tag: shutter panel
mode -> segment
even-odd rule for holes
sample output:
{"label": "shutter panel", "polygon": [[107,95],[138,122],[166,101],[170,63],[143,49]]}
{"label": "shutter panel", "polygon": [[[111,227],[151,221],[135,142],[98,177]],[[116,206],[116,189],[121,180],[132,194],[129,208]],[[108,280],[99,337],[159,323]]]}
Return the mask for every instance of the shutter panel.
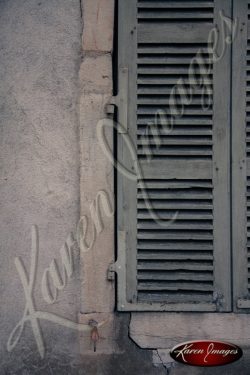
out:
{"label": "shutter panel", "polygon": [[[226,48],[223,58],[211,65],[211,52],[207,47],[209,32],[216,25],[220,29],[219,9],[226,15],[232,14],[229,0],[199,1],[179,1],[119,0],[118,75],[119,104],[118,119],[124,127],[118,130],[117,157],[120,164],[137,177],[129,178],[122,171],[117,172],[118,242],[117,260],[115,267],[118,277],[118,311],[231,311],[230,218],[230,149],[230,114],[228,104],[230,100],[230,46]],[[204,84],[194,88],[190,101],[190,87],[194,85],[194,77],[190,79],[189,68],[191,59],[204,60],[199,72]],[[170,91],[175,87],[179,89],[178,102],[174,107]],[[174,123],[171,130],[168,123],[172,117]],[[183,114],[178,114],[184,99]],[[176,220],[168,224],[174,214]],[[127,78],[127,84],[124,91],[124,82]],[[204,101],[208,108],[202,107]]]}
{"label": "shutter panel", "polygon": [[234,15],[238,20],[238,30],[234,44],[233,51],[233,62],[232,69],[233,73],[232,82],[233,85],[232,90],[232,147],[233,151],[232,156],[232,189],[233,207],[232,211],[233,225],[233,271],[234,307],[236,311],[246,312],[250,307],[250,23],[250,1],[243,0],[235,2],[234,7]]}

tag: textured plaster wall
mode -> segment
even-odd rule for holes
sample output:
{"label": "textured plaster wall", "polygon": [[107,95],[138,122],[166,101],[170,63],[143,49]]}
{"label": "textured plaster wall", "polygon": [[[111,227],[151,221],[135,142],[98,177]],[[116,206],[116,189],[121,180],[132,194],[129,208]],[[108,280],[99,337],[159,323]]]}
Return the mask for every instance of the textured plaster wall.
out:
{"label": "textured plaster wall", "polygon": [[[7,340],[12,330],[22,317],[25,305],[24,291],[14,263],[14,257],[20,257],[29,274],[31,254],[31,225],[37,225],[39,232],[39,253],[34,292],[34,299],[37,309],[50,312],[76,321],[80,309],[79,252],[75,251],[75,268],[74,275],[64,291],[59,292],[57,303],[50,306],[44,301],[41,291],[41,279],[45,268],[49,266],[54,257],[61,269],[60,250],[70,232],[75,229],[80,213],[79,173],[78,80],[78,75],[81,57],[81,44],[82,24],[79,0],[0,0],[0,160],[1,164],[0,195],[0,272],[1,276],[0,293],[0,374],[13,374],[60,373],[64,363],[73,363],[73,358],[79,349],[78,336],[76,332],[42,320],[41,327],[45,349],[45,360],[40,359],[30,322],[26,323],[18,343],[10,354],[6,349]],[[56,366],[58,370],[49,371]]]}

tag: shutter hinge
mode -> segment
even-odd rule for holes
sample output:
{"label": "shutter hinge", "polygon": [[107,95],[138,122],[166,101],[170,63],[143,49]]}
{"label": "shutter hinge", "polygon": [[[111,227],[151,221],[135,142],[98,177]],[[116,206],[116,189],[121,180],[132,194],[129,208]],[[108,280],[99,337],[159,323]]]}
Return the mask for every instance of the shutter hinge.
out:
{"label": "shutter hinge", "polygon": [[115,279],[115,263],[111,263],[108,268],[108,270],[107,277],[109,281],[114,281]]}
{"label": "shutter hinge", "polygon": [[118,259],[117,261],[110,264],[108,268],[108,271],[107,276],[108,280],[113,281],[115,278],[115,273],[117,273],[121,271],[122,267]]}
{"label": "shutter hinge", "polygon": [[119,134],[126,133],[127,133],[128,129],[128,68],[126,67],[120,67],[119,70],[119,88],[118,93],[116,96],[112,96],[109,102],[105,105],[105,110],[107,114],[112,115],[114,114],[114,107],[116,106],[118,109],[118,119],[119,125],[117,129]]}

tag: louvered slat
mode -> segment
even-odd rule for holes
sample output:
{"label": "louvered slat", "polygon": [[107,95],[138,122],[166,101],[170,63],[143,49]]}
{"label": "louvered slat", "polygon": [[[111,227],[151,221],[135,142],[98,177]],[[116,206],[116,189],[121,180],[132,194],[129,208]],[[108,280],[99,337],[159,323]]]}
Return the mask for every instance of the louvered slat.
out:
{"label": "louvered slat", "polygon": [[[204,63],[209,63],[209,55],[207,52],[207,45],[203,43],[198,44],[194,43],[168,44],[163,44],[139,44],[138,49],[138,58],[137,81],[139,98],[138,96],[138,107],[137,112],[139,122],[146,115],[152,115],[152,123],[151,130],[156,121],[153,117],[158,110],[166,111],[166,115],[172,114],[176,113],[176,108],[169,109],[169,96],[164,98],[165,102],[163,106],[158,98],[155,100],[150,86],[155,87],[155,92],[159,94],[159,86],[173,90],[179,78],[188,81],[189,77],[188,75],[191,58],[195,58],[199,49],[203,51]],[[152,157],[162,155],[166,157],[174,155],[179,155],[183,157],[198,157],[212,155],[212,134],[210,138],[201,138],[196,142],[187,137],[185,139],[185,129],[183,133],[172,142],[170,138],[166,141],[162,137],[157,147],[143,148],[139,147],[142,143],[146,143],[150,144],[150,132],[139,133],[138,148],[139,155],[151,155]],[[197,120],[199,126],[199,121],[201,117],[212,120],[213,111],[211,107],[205,112],[203,106],[206,98],[201,95],[192,102],[185,110],[185,117],[192,116],[191,122]],[[203,76],[203,85],[211,91],[213,77],[212,73],[212,67],[199,71]],[[174,64],[179,69],[178,74],[172,69]],[[212,95],[210,95],[210,106],[212,103]],[[170,147],[171,143],[176,145],[176,147]],[[165,147],[167,141],[169,148]],[[142,95],[140,90],[144,90]],[[195,142],[198,146],[194,146]]]}
{"label": "louvered slat", "polygon": [[[186,204],[185,209],[179,209],[177,219],[173,224],[168,227],[160,227],[150,216],[150,212],[147,211],[147,220],[142,216],[141,212],[146,212],[138,207],[138,221],[137,225],[138,235],[138,251],[137,255],[138,263],[137,269],[141,272],[149,270],[164,270],[164,283],[160,283],[152,278],[148,283],[142,282],[138,278],[138,298],[144,300],[148,292],[150,296],[152,291],[161,293],[161,298],[168,297],[168,292],[172,291],[171,298],[174,298],[174,292],[176,292],[176,300],[180,294],[187,289],[192,289],[194,294],[197,291],[204,291],[206,299],[208,295],[208,289],[213,295],[213,287],[212,282],[208,285],[206,280],[200,280],[200,271],[213,271],[213,237],[212,233],[213,229],[213,195],[212,180],[199,181],[195,180],[184,181],[168,180],[164,185],[164,181],[157,182],[144,180],[139,182],[138,187],[138,199],[142,199],[146,195],[150,200],[154,208],[154,202],[160,200],[163,204],[175,201],[181,202]],[[192,270],[192,278],[188,277],[192,284],[187,284],[182,281],[183,270]],[[207,210],[208,215],[201,215],[203,211],[200,207],[199,201],[205,201],[209,204],[210,210]],[[164,220],[172,216],[168,213],[167,217],[163,215],[162,209],[154,212]],[[172,274],[173,270],[176,272],[175,283],[172,280]],[[161,252],[156,242],[161,240],[165,240],[160,244]],[[191,246],[187,240],[194,240]],[[141,189],[142,184],[145,184],[145,188]],[[202,261],[202,263],[195,263],[195,261]],[[175,239],[170,244],[170,239]],[[205,247],[206,250],[201,249]]]}
{"label": "louvered slat", "polygon": [[196,3],[191,1],[192,2],[166,1],[150,1],[138,0],[138,12],[137,16],[140,23],[151,22],[156,22],[160,20],[163,20],[167,22],[174,22],[172,21],[180,22],[185,21],[200,22],[204,21],[213,23],[213,10],[214,5],[212,1],[207,2],[205,1]]}
{"label": "louvered slat", "polygon": [[[212,160],[213,150],[213,138],[212,129],[203,126],[213,124],[213,88],[213,68],[206,43],[202,43],[191,36],[185,44],[181,38],[177,43],[171,33],[179,23],[186,22],[187,33],[189,29],[188,22],[193,22],[193,28],[196,22],[213,22],[214,4],[201,2],[157,2],[153,2],[138,0],[138,10],[139,25],[157,23],[158,19],[165,20],[164,27],[170,23],[177,22],[168,28],[169,43],[155,42],[152,35],[150,43],[138,43],[137,68],[137,119],[138,123],[137,138],[137,149],[139,160],[147,159],[156,159],[160,163],[170,158],[182,158],[193,160]],[[138,281],[138,298],[143,301],[152,298],[152,290],[154,291],[153,300],[169,299],[168,291],[172,291],[171,298],[178,299],[183,291],[188,288],[185,283],[175,288],[167,277],[168,272],[174,270],[180,273],[185,269],[193,270],[192,299],[196,300],[196,291],[203,291],[204,295],[199,296],[207,301],[210,291],[210,302],[213,297],[213,285],[207,286],[206,281],[200,289],[201,284],[196,278],[196,271],[198,277],[200,271],[213,271],[213,181],[208,179],[204,181],[207,187],[196,187],[197,179],[189,180],[189,187],[176,173],[176,179],[168,182],[164,190],[157,187],[144,189],[138,186],[137,202],[137,235],[138,247],[143,244],[147,249],[147,253],[139,248],[137,249],[138,270],[157,269],[165,270],[165,281],[163,286],[152,281],[142,288]],[[181,87],[182,83],[177,83],[181,77],[183,83],[193,79],[189,75],[191,58],[204,65],[199,72],[207,93],[210,97],[210,107],[204,112],[204,104],[207,98],[204,92],[194,90],[195,97],[185,108],[184,114],[181,118],[183,126],[175,135],[170,132],[165,136],[163,131],[155,119],[155,114],[159,109],[168,116],[178,114],[178,106],[171,110],[170,101],[171,90]],[[175,208],[178,212],[178,219],[168,227],[162,227],[151,218],[141,216],[144,196],[149,199],[155,214],[163,220],[167,220],[167,216],[162,214],[162,209]],[[169,250],[159,254],[152,243],[156,239],[160,241],[165,241],[166,245],[172,240],[172,244],[179,245],[186,255],[178,253],[175,247],[170,257]],[[199,246],[211,246],[206,259],[201,249],[196,250],[196,255],[191,258],[192,249],[185,247],[189,241],[199,242]],[[196,130],[200,132],[198,137],[189,134],[189,123],[192,127],[196,123]],[[211,217],[201,220],[199,213],[206,208]],[[192,218],[181,219],[182,215],[191,209],[193,213]],[[141,27],[138,38],[139,42],[143,39],[146,30]],[[157,96],[164,91],[165,98],[163,105]],[[194,258],[203,262],[196,264],[192,262]],[[162,262],[166,258],[170,262]],[[158,264],[155,260],[162,260]],[[180,262],[173,263],[174,259]],[[178,9],[173,6],[178,4]],[[207,134],[208,129],[212,132]]]}
{"label": "louvered slat", "polygon": [[151,8],[155,9],[160,8],[169,8],[167,9],[176,8],[185,9],[205,8],[213,8],[214,6],[214,2],[209,0],[194,2],[196,1],[178,1],[180,0],[175,1],[171,1],[163,0],[159,1],[153,0],[140,0],[138,3],[138,8]]}

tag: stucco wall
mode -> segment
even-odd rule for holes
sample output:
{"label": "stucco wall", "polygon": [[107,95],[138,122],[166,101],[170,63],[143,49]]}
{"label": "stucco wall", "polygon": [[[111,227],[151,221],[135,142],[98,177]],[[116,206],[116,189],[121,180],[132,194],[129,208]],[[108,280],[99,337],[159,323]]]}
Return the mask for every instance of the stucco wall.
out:
{"label": "stucco wall", "polygon": [[[44,271],[50,264],[53,259],[57,259],[58,267],[62,270],[60,251],[71,231],[75,229],[80,213],[79,173],[78,80],[78,75],[81,58],[81,44],[82,24],[79,0],[43,0],[39,1],[29,0],[22,1],[9,0],[0,2],[0,139],[1,181],[0,207],[1,212],[0,231],[1,260],[0,264],[1,280],[0,327],[0,374],[15,374],[34,373],[44,366],[44,373],[49,373],[49,363],[59,359],[57,367],[62,369],[63,353],[75,354],[79,348],[77,332],[41,319],[40,324],[44,343],[45,359],[41,359],[30,322],[26,322],[18,342],[12,352],[8,353],[6,347],[9,336],[23,315],[26,301],[22,284],[15,265],[15,257],[20,257],[29,275],[31,256],[31,227],[36,224],[39,235],[39,250],[33,296],[37,310],[52,313],[76,321],[80,307],[79,252],[75,251],[75,265],[74,274],[64,291],[59,292],[55,305],[48,305],[41,292],[41,282]],[[70,362],[69,358],[65,358],[64,362]]]}

